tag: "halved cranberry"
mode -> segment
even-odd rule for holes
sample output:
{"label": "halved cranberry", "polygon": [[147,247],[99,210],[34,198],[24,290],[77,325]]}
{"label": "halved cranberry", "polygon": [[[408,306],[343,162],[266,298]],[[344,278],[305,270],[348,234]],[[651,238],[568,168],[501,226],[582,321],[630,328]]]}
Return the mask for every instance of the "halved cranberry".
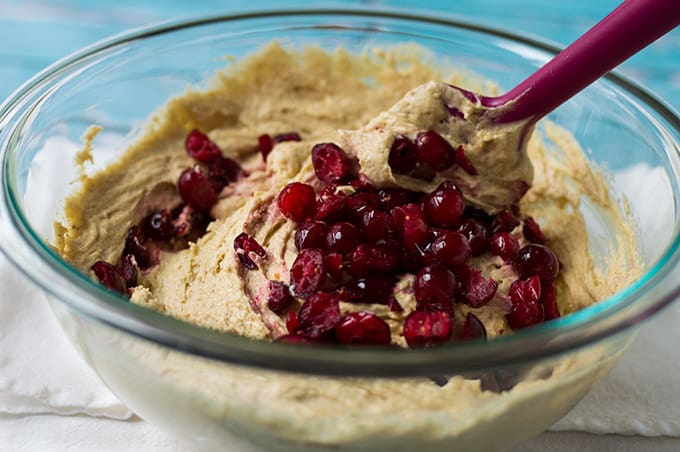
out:
{"label": "halved cranberry", "polygon": [[472,256],[476,256],[480,255],[486,251],[488,243],[488,233],[486,227],[479,221],[471,218],[463,219],[458,228],[456,229],[467,238],[471,248]]}
{"label": "halved cranberry", "polygon": [[289,334],[283,335],[278,337],[275,341],[276,342],[287,344],[310,344],[314,342],[308,338],[298,334]]}
{"label": "halved cranberry", "polygon": [[357,303],[382,304],[387,304],[392,296],[394,287],[396,280],[393,276],[385,275],[383,276],[368,276],[364,278],[359,278],[349,283],[346,288],[352,296],[346,300]]}
{"label": "halved cranberry", "polygon": [[286,328],[289,334],[297,334],[300,328],[297,313],[291,310],[286,315],[285,320]]}
{"label": "halved cranberry", "polygon": [[293,182],[285,186],[278,195],[277,204],[282,214],[287,218],[297,222],[301,222],[313,214],[316,204],[316,198],[314,190],[312,186],[298,182]]}
{"label": "halved cranberry", "polygon": [[172,213],[167,209],[163,209],[161,210],[150,214],[141,222],[141,226],[143,233],[153,240],[162,241],[167,241],[174,237],[177,233],[173,220]]}
{"label": "halved cranberry", "polygon": [[555,285],[551,284],[547,284],[542,287],[541,294],[540,302],[543,307],[544,316],[546,321],[561,317],[557,304],[556,291]]}
{"label": "halved cranberry", "polygon": [[527,278],[534,275],[538,275],[543,283],[551,283],[556,277],[560,267],[559,262],[555,254],[551,249],[544,245],[536,244],[529,244],[522,248],[515,259],[514,264],[520,278]]}
{"label": "halved cranberry", "polygon": [[489,248],[492,253],[499,256],[506,261],[511,261],[516,256],[519,251],[520,247],[518,240],[508,232],[499,232],[492,236],[489,243]]}
{"label": "halved cranberry", "polygon": [[455,161],[455,151],[445,138],[434,131],[431,130],[418,133],[415,140],[415,144],[419,160],[424,162],[437,171],[442,171],[451,167]]}
{"label": "halved cranberry", "polygon": [[307,220],[300,224],[295,233],[295,244],[298,251],[310,248],[324,248],[326,243],[327,224],[321,221],[311,220]]}
{"label": "halved cranberry", "polygon": [[342,281],[344,274],[344,266],[343,257],[340,253],[332,252],[327,254],[324,258],[324,263],[327,273],[331,280],[337,283]]}
{"label": "halved cranberry", "polygon": [[317,249],[304,249],[299,253],[290,269],[290,283],[291,289],[294,295],[301,298],[306,298],[321,288],[326,280],[326,273],[323,253]]}
{"label": "halved cranberry", "polygon": [[130,254],[126,254],[121,261],[120,266],[120,273],[122,277],[125,282],[125,286],[128,288],[136,287],[138,282],[138,266],[136,260],[134,256]]}
{"label": "halved cranberry", "polygon": [[427,219],[434,225],[442,227],[454,227],[460,222],[465,208],[465,204],[462,193],[458,189],[452,181],[447,180],[440,184],[438,188],[428,195],[424,203],[424,212]]}
{"label": "halved cranberry", "polygon": [[218,146],[206,135],[197,129],[193,129],[187,136],[185,142],[185,148],[189,156],[202,163],[211,163],[218,157],[222,155],[222,153]]}
{"label": "halved cranberry", "polygon": [[365,213],[374,210],[381,208],[381,202],[377,193],[373,192],[358,192],[348,197],[346,205],[346,209],[351,221],[355,222],[356,224],[360,224]]}
{"label": "halved cranberry", "polygon": [[420,193],[400,188],[385,188],[378,191],[378,195],[381,201],[382,207],[385,211],[390,211],[395,207],[416,202]]}
{"label": "halved cranberry", "polygon": [[336,327],[336,340],[340,343],[348,345],[386,345],[391,342],[391,338],[389,325],[382,319],[374,314],[362,311],[348,314],[342,317],[339,321]]}
{"label": "halved cranberry", "polygon": [[266,161],[269,154],[272,151],[274,143],[270,135],[266,134],[258,136],[258,148],[262,156],[264,161]]}
{"label": "halved cranberry", "polygon": [[172,210],[172,224],[175,231],[175,235],[179,238],[183,238],[189,241],[195,241],[204,234],[207,227],[211,220],[211,218],[207,213],[198,211],[187,205],[183,204]]}
{"label": "halved cranberry", "polygon": [[293,300],[289,290],[288,285],[283,282],[271,280],[268,283],[268,290],[267,307],[272,311],[279,314],[289,306]]}
{"label": "halved cranberry", "polygon": [[544,244],[547,240],[540,227],[536,221],[530,216],[529,216],[524,219],[523,233],[525,237],[531,242],[535,243]]}
{"label": "halved cranberry", "polygon": [[358,278],[368,276],[372,274],[389,274],[395,269],[398,263],[398,255],[392,250],[385,247],[367,244],[361,244],[347,256],[350,275]]}
{"label": "halved cranberry", "polygon": [[517,218],[509,209],[505,209],[496,215],[492,222],[490,229],[491,235],[495,234],[499,232],[511,232],[514,228],[520,224],[520,222]]}
{"label": "halved cranberry", "polygon": [[406,250],[410,252],[418,250],[423,250],[428,241],[429,237],[428,226],[423,213],[419,207],[415,204],[407,204],[402,206],[396,207],[392,210],[391,214],[398,232],[401,236],[403,245]]}
{"label": "halved cranberry", "polygon": [[104,261],[98,261],[90,267],[101,284],[110,289],[120,293],[125,293],[126,285],[122,276],[118,269],[113,265]]}
{"label": "halved cranberry", "polygon": [[505,315],[510,326],[514,329],[521,329],[542,322],[544,317],[543,308],[539,302],[541,294],[541,286],[539,276],[533,276],[525,280],[516,280],[510,287],[509,292],[512,303],[511,312]]}
{"label": "halved cranberry", "polygon": [[311,338],[322,338],[331,335],[340,318],[339,300],[336,294],[330,293],[318,292],[309,296],[302,305],[298,313],[298,318],[299,326],[304,335]]}
{"label": "halved cranberry", "polygon": [[330,226],[326,235],[326,249],[330,251],[346,254],[356,248],[359,243],[359,231],[357,227],[350,223],[346,222],[339,222]]}
{"label": "halved cranberry", "polygon": [[312,149],[312,163],[316,174],[319,179],[325,182],[340,182],[348,180],[352,174],[352,162],[344,150],[334,143],[322,143],[314,145]]}
{"label": "halved cranberry", "polygon": [[451,337],[452,324],[451,317],[449,313],[442,311],[414,311],[405,319],[403,327],[403,333],[407,343],[411,348],[424,347],[430,347],[447,341]]}
{"label": "halved cranberry", "polygon": [[409,174],[414,171],[418,162],[418,156],[416,147],[406,136],[398,135],[395,139],[391,147],[388,159],[388,163],[393,172],[399,174]]}
{"label": "halved cranberry", "polygon": [[387,304],[388,307],[391,312],[403,312],[403,308],[396,298],[393,295],[389,300]]}
{"label": "halved cranberry", "polygon": [[128,255],[134,255],[137,265],[142,269],[148,269],[152,264],[151,252],[146,244],[146,238],[143,236],[139,227],[135,225],[129,228],[125,241],[123,252],[123,256]]}
{"label": "halved cranberry", "polygon": [[295,141],[297,142],[302,141],[302,139],[298,132],[287,132],[286,133],[282,133],[278,134],[273,137],[273,143],[276,144],[283,142],[291,141]]}
{"label": "halved cranberry", "polygon": [[212,184],[217,194],[227,185],[237,180],[244,172],[238,162],[228,157],[218,156],[210,165],[208,169],[208,177]]}
{"label": "halved cranberry", "polygon": [[468,266],[464,266],[457,270],[458,279],[460,283],[459,292],[463,302],[468,305],[475,308],[483,306],[491,300],[497,291],[498,283],[491,278],[487,278],[482,275],[481,271]]}
{"label": "halved cranberry", "polygon": [[333,184],[329,184],[320,193],[317,201],[316,208],[315,219],[326,221],[339,221],[346,216],[346,207],[348,199],[348,196],[342,192],[336,192],[337,185]]}
{"label": "halved cranberry", "polygon": [[427,252],[432,261],[445,264],[451,267],[458,267],[468,262],[471,256],[471,248],[469,242],[461,233],[457,232],[445,231],[436,238],[428,247]]}
{"label": "halved cranberry", "polygon": [[455,152],[455,163],[470,175],[477,175],[478,173],[476,169],[465,154],[463,146],[459,146]]}
{"label": "halved cranberry", "polygon": [[441,265],[424,267],[416,274],[413,286],[414,293],[417,303],[417,310],[435,310],[451,312],[453,307],[452,299],[456,286],[456,279],[453,273],[447,268]]}
{"label": "halved cranberry", "polygon": [[233,246],[239,260],[244,267],[249,270],[254,270],[258,268],[254,260],[257,257],[263,259],[267,257],[267,251],[253,238],[245,233],[240,233],[234,240]]}
{"label": "halved cranberry", "polygon": [[396,233],[393,218],[387,213],[383,211],[374,209],[365,212],[361,220],[361,237],[364,242],[371,243],[383,243],[392,240]]}
{"label": "halved cranberry", "polygon": [[468,340],[480,338],[486,338],[487,336],[486,330],[483,324],[473,313],[469,312],[466,317],[464,324],[459,337],[462,340]]}
{"label": "halved cranberry", "polygon": [[210,210],[217,201],[217,195],[213,186],[208,178],[200,168],[196,167],[191,167],[186,169],[180,174],[177,185],[179,193],[185,203],[197,210],[206,212]]}

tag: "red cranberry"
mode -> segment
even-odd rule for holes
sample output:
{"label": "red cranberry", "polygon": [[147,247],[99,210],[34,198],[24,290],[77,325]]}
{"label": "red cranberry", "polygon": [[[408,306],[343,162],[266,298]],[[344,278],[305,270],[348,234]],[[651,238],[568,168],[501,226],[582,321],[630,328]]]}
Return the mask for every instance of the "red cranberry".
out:
{"label": "red cranberry", "polygon": [[327,254],[324,258],[324,264],[328,275],[334,283],[341,282],[343,278],[344,274],[344,266],[343,257],[340,253],[332,252]]}
{"label": "red cranberry", "polygon": [[455,152],[446,139],[434,131],[430,130],[418,133],[415,140],[415,144],[419,160],[424,162],[437,171],[442,171],[448,169],[454,164],[455,158]]}
{"label": "red cranberry", "polygon": [[293,311],[289,311],[286,315],[285,320],[286,327],[289,334],[297,334],[300,328],[297,313]]}
{"label": "red cranberry", "polygon": [[536,221],[530,216],[529,216],[524,219],[523,233],[525,237],[531,242],[540,244],[544,244],[547,240],[540,227]]}
{"label": "red cranberry", "polygon": [[134,256],[130,254],[126,254],[121,261],[120,268],[120,273],[122,277],[125,282],[125,286],[128,288],[136,287],[138,282],[138,268],[136,260]]}
{"label": "red cranberry", "polygon": [[557,305],[556,290],[554,284],[547,284],[542,287],[540,303],[542,304],[544,313],[545,320],[551,320],[560,317],[560,313]]}
{"label": "red cranberry", "polygon": [[389,300],[387,304],[388,307],[391,312],[403,312],[403,308],[396,298],[393,295]]}
{"label": "red cranberry", "polygon": [[357,227],[347,222],[341,222],[333,224],[329,227],[326,237],[326,248],[330,251],[346,254],[356,248],[359,243],[359,231]]}
{"label": "red cranberry", "polygon": [[469,174],[473,176],[478,174],[476,169],[465,154],[463,147],[459,146],[455,152],[455,160],[456,164]]}
{"label": "red cranberry", "polygon": [[472,256],[477,256],[482,254],[486,251],[488,243],[488,233],[486,228],[480,221],[470,218],[463,220],[457,229],[461,233],[467,238],[471,248]]}
{"label": "red cranberry", "polygon": [[151,252],[147,246],[145,237],[142,236],[140,228],[137,226],[132,226],[128,231],[125,242],[123,252],[123,256],[128,255],[134,255],[137,265],[142,269],[146,269],[152,266],[153,262],[152,261]]}
{"label": "red cranberry", "polygon": [[541,286],[539,276],[533,276],[525,280],[517,280],[510,287],[509,292],[512,304],[511,311],[505,316],[510,326],[514,329],[521,329],[542,322],[544,316],[542,307],[539,301],[541,294]]}
{"label": "red cranberry", "polygon": [[197,210],[206,212],[210,210],[217,201],[217,195],[213,186],[208,178],[200,168],[194,167],[185,169],[180,175],[177,184],[179,193],[184,202],[193,208]]}
{"label": "red cranberry", "polygon": [[277,204],[282,214],[287,218],[297,222],[302,221],[310,216],[314,211],[316,203],[316,199],[314,189],[309,185],[298,182],[293,182],[285,186],[278,195]]}
{"label": "red cranberry", "polygon": [[556,277],[559,270],[559,262],[556,256],[552,250],[544,245],[536,244],[529,244],[522,248],[515,259],[514,264],[520,278],[526,278],[537,274],[544,283],[551,283]]}
{"label": "red cranberry", "polygon": [[144,234],[154,240],[161,241],[167,241],[174,237],[178,233],[173,223],[172,213],[167,209],[165,209],[151,213],[142,222],[142,227]]}
{"label": "red cranberry", "polygon": [[120,293],[125,293],[126,285],[122,275],[116,267],[109,263],[104,261],[98,261],[90,267],[101,284],[110,289]]}
{"label": "red cranberry", "polygon": [[321,221],[312,220],[308,220],[299,225],[295,233],[295,244],[298,251],[310,248],[324,248],[326,243],[327,224]]}
{"label": "red cranberry", "polygon": [[385,211],[390,211],[395,207],[416,202],[418,198],[419,194],[409,190],[398,188],[386,188],[378,191],[378,195],[381,201],[382,207]]}
{"label": "red cranberry", "polygon": [[218,156],[210,165],[208,171],[208,177],[211,182],[216,193],[219,193],[227,185],[237,180],[243,173],[241,166],[234,160],[228,157]]}
{"label": "red cranberry", "polygon": [[433,346],[447,341],[451,335],[452,323],[450,314],[442,311],[414,311],[404,320],[403,330],[404,336],[408,345],[412,348]]}
{"label": "red cranberry", "polygon": [[457,225],[461,219],[465,208],[465,204],[462,193],[458,189],[453,182],[447,180],[438,186],[438,188],[427,196],[424,203],[424,211],[425,215],[431,224],[442,227],[453,227]]}
{"label": "red cranberry", "polygon": [[499,232],[511,232],[514,228],[520,224],[520,222],[517,218],[509,209],[505,209],[495,216],[491,224],[490,230],[491,234],[495,234]]}
{"label": "red cranberry", "polygon": [[283,142],[291,141],[295,141],[297,142],[302,141],[302,139],[298,132],[287,132],[286,133],[282,133],[278,134],[273,137],[273,143],[276,144]]}
{"label": "red cranberry", "polygon": [[336,294],[330,293],[318,292],[309,296],[302,305],[298,313],[298,318],[299,326],[304,335],[313,339],[328,337],[333,331],[340,318],[339,300]]}
{"label": "red cranberry", "polygon": [[290,293],[288,285],[280,281],[276,281],[270,280],[268,283],[268,292],[267,307],[272,311],[280,315],[291,303],[293,301]]}
{"label": "red cranberry", "polygon": [[394,222],[391,216],[387,213],[379,210],[373,209],[374,210],[369,210],[364,213],[361,222],[361,234],[363,242],[372,243],[383,243],[389,241],[394,238],[396,232]]}
{"label": "red cranberry", "polygon": [[252,237],[245,233],[240,233],[234,240],[233,246],[239,260],[244,267],[249,270],[254,270],[258,268],[254,260],[257,256],[261,259],[266,258],[267,254],[266,250]]}
{"label": "red cranberry", "polygon": [[333,143],[321,143],[315,145],[312,149],[312,163],[316,174],[319,179],[325,182],[340,182],[348,180],[352,174],[352,162],[343,149]]}
{"label": "red cranberry", "polygon": [[339,321],[336,327],[336,340],[340,343],[348,345],[386,345],[391,342],[391,338],[389,325],[382,319],[374,314],[367,312],[355,312],[343,316]]}
{"label": "red cranberry", "polygon": [[453,273],[447,268],[441,265],[437,265],[422,268],[416,275],[413,286],[414,293],[418,306],[418,310],[438,310],[450,312],[453,306],[452,301],[453,295],[456,288],[456,279]]}
{"label": "red cranberry", "polygon": [[315,219],[327,221],[340,221],[346,214],[346,207],[348,199],[347,195],[341,192],[336,192],[337,185],[333,184],[330,184],[325,187],[319,195],[316,208]]}
{"label": "red cranberry", "polygon": [[193,208],[187,205],[181,205],[171,211],[173,219],[172,223],[175,230],[175,235],[188,241],[195,241],[204,234],[212,218],[207,213],[194,210]]}
{"label": "red cranberry", "polygon": [[373,192],[359,192],[350,196],[347,200],[346,209],[350,217],[351,221],[360,224],[365,213],[373,210],[380,209],[381,205],[380,199],[377,193]]}
{"label": "red cranberry", "polygon": [[389,274],[395,269],[398,263],[398,255],[390,249],[384,247],[367,244],[361,244],[349,254],[347,257],[350,274],[355,277],[361,277],[368,276],[372,274]]}
{"label": "red cranberry", "polygon": [[483,324],[474,314],[469,312],[466,317],[462,330],[459,337],[462,340],[469,340],[473,339],[482,338],[486,339],[487,335],[486,330]]}
{"label": "red cranberry", "polygon": [[187,136],[185,142],[185,148],[189,156],[202,163],[211,163],[217,158],[222,155],[222,153],[218,146],[212,141],[210,140],[208,136],[196,129],[193,129]]}
{"label": "red cranberry", "polygon": [[459,292],[463,302],[468,305],[475,308],[483,306],[491,300],[497,291],[498,283],[491,278],[487,278],[482,275],[481,271],[467,266],[462,266],[457,273],[458,279],[460,283]]}
{"label": "red cranberry", "polygon": [[313,341],[303,336],[296,334],[289,334],[283,335],[278,337],[275,342],[287,344],[308,344],[313,343]]}
{"label": "red cranberry", "polygon": [[489,243],[489,248],[492,253],[499,256],[506,261],[511,261],[516,256],[519,251],[520,247],[518,240],[508,232],[499,232],[492,236]]}
{"label": "red cranberry", "polygon": [[351,295],[347,301],[351,301],[357,303],[382,304],[388,304],[393,293],[393,289],[396,281],[392,276],[368,276],[364,278],[359,278],[348,284],[347,289]]}
{"label": "red cranberry", "polygon": [[269,154],[272,150],[274,145],[273,141],[270,135],[266,134],[258,136],[258,148],[262,156],[264,161],[266,161]]}
{"label": "red cranberry", "polygon": [[399,174],[409,174],[414,171],[418,162],[418,154],[415,146],[406,136],[398,135],[395,139],[390,149],[388,163],[393,172]]}
{"label": "red cranberry", "polygon": [[445,264],[451,267],[458,267],[468,262],[471,256],[471,248],[469,242],[461,233],[446,231],[438,236],[430,245],[427,250],[433,261]]}
{"label": "red cranberry", "polygon": [[290,279],[291,289],[294,295],[301,298],[306,298],[321,288],[326,280],[326,272],[325,268],[324,257],[321,251],[317,249],[304,249],[299,253],[290,269]]}
{"label": "red cranberry", "polygon": [[415,204],[407,204],[403,206],[396,207],[392,210],[391,214],[394,220],[397,230],[401,235],[403,245],[406,250],[410,252],[424,249],[429,239],[429,234],[428,227],[423,213],[419,207]]}

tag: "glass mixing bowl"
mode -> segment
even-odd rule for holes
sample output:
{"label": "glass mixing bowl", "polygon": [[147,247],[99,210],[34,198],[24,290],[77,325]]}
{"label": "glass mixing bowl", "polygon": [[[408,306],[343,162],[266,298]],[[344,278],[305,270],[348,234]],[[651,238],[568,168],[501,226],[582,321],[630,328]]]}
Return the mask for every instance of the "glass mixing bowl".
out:
{"label": "glass mixing bowl", "polygon": [[[199,85],[225,64],[224,55],[243,56],[275,39],[291,46],[317,45],[330,50],[340,46],[356,52],[372,46],[386,47],[412,41],[508,90],[559,51],[551,45],[461,20],[414,16],[395,12],[310,10],[254,13],[210,18],[145,29],[114,38],[85,49],[43,71],[12,95],[0,110],[0,139],[2,163],[1,248],[20,270],[45,291],[58,318],[73,343],[109,387],[140,416],[207,450],[223,450],[227,444],[254,444],[272,450],[356,449],[489,451],[506,448],[545,429],[571,409],[614,364],[632,338],[639,323],[678,297],[678,230],[680,118],[643,89],[611,73],[553,112],[548,119],[570,131],[588,152],[589,158],[612,176],[612,193],[623,209],[625,199],[639,234],[639,250],[644,263],[645,275],[615,295],[575,314],[485,343],[477,341],[423,350],[390,350],[299,347],[255,341],[196,327],[129,303],[70,266],[51,248],[52,223],[77,171],[70,157],[86,127],[95,123],[106,127],[102,139],[110,153],[94,153],[98,168],[121,154],[140,132],[138,126],[167,99],[183,91],[186,85]],[[592,254],[604,265],[613,233],[602,220],[585,212]]]}

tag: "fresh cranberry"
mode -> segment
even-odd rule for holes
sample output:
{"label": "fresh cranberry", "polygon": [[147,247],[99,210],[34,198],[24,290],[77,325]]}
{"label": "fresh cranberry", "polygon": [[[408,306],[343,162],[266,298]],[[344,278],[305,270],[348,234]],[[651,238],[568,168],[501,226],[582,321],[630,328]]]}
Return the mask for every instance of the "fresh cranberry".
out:
{"label": "fresh cranberry", "polygon": [[219,148],[208,136],[196,129],[193,129],[187,136],[185,142],[185,148],[189,156],[202,163],[210,163],[223,154]]}
{"label": "fresh cranberry", "polygon": [[446,231],[438,235],[427,249],[428,256],[430,256],[432,261],[442,263],[452,267],[458,267],[468,262],[471,256],[471,248],[469,242],[461,233],[457,232]]}
{"label": "fresh cranberry", "polygon": [[434,179],[436,175],[436,171],[429,165],[425,162],[419,161],[417,166],[415,170],[410,176],[410,177],[421,180],[425,181],[430,182]]}
{"label": "fresh cranberry", "polygon": [[312,163],[316,174],[319,179],[325,182],[340,182],[348,180],[352,174],[352,162],[343,149],[333,143],[321,143],[315,145],[312,149]]}
{"label": "fresh cranberry", "polygon": [[506,261],[511,261],[516,256],[519,251],[520,247],[518,240],[508,232],[499,232],[492,236],[489,243],[489,248],[491,252]]}
{"label": "fresh cranberry", "polygon": [[298,251],[310,248],[324,248],[326,243],[327,224],[321,221],[312,220],[308,220],[299,225],[295,233],[295,244]]}
{"label": "fresh cranberry", "polygon": [[324,264],[328,275],[334,283],[341,282],[343,278],[344,274],[344,266],[343,257],[340,253],[332,252],[327,254],[324,258]]}
{"label": "fresh cranberry", "polygon": [[126,285],[122,276],[118,269],[113,265],[104,261],[98,261],[90,267],[101,284],[110,289],[120,293],[125,293]]}
{"label": "fresh cranberry", "polygon": [[290,281],[291,289],[295,296],[302,298],[306,298],[322,287],[326,279],[326,273],[323,253],[317,249],[304,249],[299,253],[290,269]]}
{"label": "fresh cranberry", "polygon": [[363,278],[359,278],[349,283],[346,288],[351,296],[346,300],[357,303],[380,304],[387,304],[392,296],[394,285],[396,281],[394,277],[385,275],[383,276],[367,276]]}
{"label": "fresh cranberry", "polygon": [[453,273],[447,268],[441,265],[424,267],[416,274],[413,286],[414,293],[418,306],[418,310],[438,310],[451,312],[453,305],[452,300],[454,292],[456,288],[456,279]]}
{"label": "fresh cranberry", "polygon": [[361,236],[363,241],[369,243],[384,243],[394,238],[396,233],[394,221],[390,215],[383,211],[374,209],[364,212],[361,222]]}
{"label": "fresh cranberry", "polygon": [[348,197],[346,207],[350,220],[360,225],[364,214],[367,212],[381,208],[381,202],[377,193],[373,192],[358,192]]}
{"label": "fresh cranberry", "polygon": [[254,270],[258,268],[254,260],[257,257],[261,259],[266,258],[267,254],[266,250],[252,237],[245,233],[240,233],[234,240],[233,246],[239,260],[244,267],[249,270]]}
{"label": "fresh cranberry", "polygon": [[139,268],[144,269],[151,267],[153,263],[150,250],[146,244],[146,240],[141,233],[141,229],[137,226],[132,226],[128,231],[126,238],[122,255],[133,255]]}
{"label": "fresh cranberry", "polygon": [[269,154],[272,150],[274,145],[273,141],[270,135],[266,134],[258,136],[258,148],[261,154],[264,161],[266,161]]}
{"label": "fresh cranberry", "polygon": [[391,312],[403,312],[403,308],[396,298],[393,295],[389,300],[387,304],[388,307]]}
{"label": "fresh cranberry", "polygon": [[543,309],[539,301],[541,294],[541,284],[538,276],[533,276],[527,279],[514,281],[509,290],[510,297],[512,304],[510,313],[506,314],[506,318],[510,326],[514,329],[521,329],[542,322],[544,317]]}
{"label": "fresh cranberry", "polygon": [[359,231],[357,227],[350,223],[346,222],[339,222],[330,226],[326,235],[326,249],[333,252],[343,253],[347,253],[356,248],[359,243]]}
{"label": "fresh cranberry", "polygon": [[122,277],[125,282],[125,286],[128,288],[136,287],[138,282],[138,266],[136,260],[134,256],[130,254],[126,254],[121,261],[120,268],[120,273]]}
{"label": "fresh cranberry", "polygon": [[424,162],[437,171],[442,171],[451,167],[455,161],[455,152],[446,139],[434,131],[431,130],[418,133],[415,140],[415,144],[419,160]]}
{"label": "fresh cranberry", "polygon": [[278,337],[275,342],[287,344],[309,344],[315,342],[309,338],[296,334],[287,334]]}
{"label": "fresh cranberry", "polygon": [[451,317],[448,312],[440,311],[414,311],[405,319],[403,327],[403,333],[407,343],[411,348],[424,347],[430,347],[447,341],[451,337],[452,324]]}
{"label": "fresh cranberry", "polygon": [[403,245],[406,250],[410,252],[424,249],[429,239],[429,235],[428,226],[422,211],[416,204],[407,204],[402,206],[396,207],[392,210],[391,214],[398,232],[401,236]]}
{"label": "fresh cranberry", "polygon": [[348,199],[347,195],[342,192],[336,192],[337,185],[333,184],[328,184],[321,192],[317,201],[315,219],[326,221],[339,221],[345,217],[346,213],[346,207]]}
{"label": "fresh cranberry", "polygon": [[448,180],[439,185],[440,186],[426,197],[424,204],[424,212],[426,217],[432,225],[443,227],[454,227],[460,222],[465,208],[465,204],[462,193],[458,189],[452,181]]}
{"label": "fresh cranberry", "polygon": [[456,164],[469,174],[473,176],[478,174],[476,169],[465,154],[463,146],[459,146],[455,152],[455,160]]}
{"label": "fresh cranberry", "polygon": [[544,283],[551,283],[556,277],[560,267],[559,262],[555,254],[551,249],[544,245],[536,244],[529,244],[522,248],[515,259],[514,264],[520,278],[526,278],[537,274]]}
{"label": "fresh cranberry", "polygon": [[491,278],[487,278],[482,275],[481,271],[467,266],[464,266],[457,270],[458,281],[460,282],[459,293],[464,303],[475,308],[483,306],[491,300],[497,291],[498,283]]}
{"label": "fresh cranberry", "polygon": [[536,221],[530,216],[529,216],[524,219],[523,232],[525,237],[531,242],[540,244],[544,244],[547,240],[540,227]]}
{"label": "fresh cranberry", "polygon": [[277,204],[282,214],[287,218],[297,222],[301,222],[313,214],[316,204],[316,198],[314,190],[312,186],[298,182],[293,182],[285,186],[278,195]]}
{"label": "fresh cranberry", "polygon": [[385,247],[367,244],[361,244],[347,256],[350,275],[358,278],[368,276],[372,274],[390,274],[396,267],[398,263],[398,255],[392,250]]}
{"label": "fresh cranberry", "polygon": [[399,174],[409,174],[414,171],[418,162],[418,156],[416,147],[406,136],[398,135],[395,139],[390,149],[388,163],[393,172]]}
{"label": "fresh cranberry", "polygon": [[416,202],[419,195],[418,193],[408,190],[400,188],[386,188],[378,190],[378,195],[381,201],[382,207],[385,211],[390,211],[395,207]]}
{"label": "fresh cranberry", "polygon": [[302,139],[298,132],[287,132],[286,133],[282,133],[278,134],[273,137],[273,143],[276,144],[283,142],[293,141],[297,142],[302,141]]}
{"label": "fresh cranberry", "polygon": [[174,237],[178,233],[173,223],[173,216],[169,209],[162,209],[162,210],[149,214],[141,223],[141,227],[144,234],[153,240],[162,241],[167,241]]}
{"label": "fresh cranberry", "polygon": [[391,342],[391,338],[389,325],[382,319],[374,314],[362,311],[348,314],[342,317],[339,321],[336,327],[336,339],[339,343],[349,345],[386,345]]}
{"label": "fresh cranberry", "polygon": [[300,329],[304,335],[313,339],[328,337],[333,331],[340,318],[339,300],[336,294],[330,293],[318,292],[309,296],[302,305],[298,313],[298,320]]}
{"label": "fresh cranberry", "polygon": [[297,334],[300,328],[297,313],[291,310],[286,314],[285,319],[286,328],[289,334]]}
{"label": "fresh cranberry", "polygon": [[283,282],[271,280],[268,283],[268,290],[267,307],[272,311],[278,314],[280,314],[289,306],[293,299],[291,297],[288,285]]}
{"label": "fresh cranberry", "polygon": [[547,284],[542,287],[540,303],[542,304],[544,313],[545,320],[551,320],[560,317],[560,313],[557,305],[556,290],[554,284]]}
{"label": "fresh cranberry", "polygon": [[208,171],[208,177],[216,193],[219,193],[227,185],[237,180],[244,172],[238,162],[228,157],[218,156],[210,165]]}
{"label": "fresh cranberry", "polygon": [[459,337],[462,340],[469,340],[473,339],[482,338],[486,339],[487,335],[486,330],[483,324],[474,314],[469,312],[466,317],[464,324]]}
{"label": "fresh cranberry", "polygon": [[177,237],[186,239],[188,241],[195,241],[204,234],[207,227],[211,220],[211,218],[207,213],[198,211],[187,205],[180,205],[171,212],[173,218],[172,223]]}
{"label": "fresh cranberry", "polygon": [[511,232],[514,228],[520,224],[520,222],[517,218],[509,209],[505,209],[496,215],[491,224],[490,231],[492,235],[501,232]]}
{"label": "fresh cranberry", "polygon": [[471,218],[467,218],[462,221],[458,227],[457,230],[467,238],[470,245],[472,256],[477,256],[482,254],[486,251],[488,244],[488,233],[486,227],[479,221]]}
{"label": "fresh cranberry", "polygon": [[191,167],[186,169],[180,174],[177,185],[179,193],[184,202],[195,209],[201,211],[209,211],[217,201],[217,195],[214,188],[209,179],[201,169],[196,167]]}

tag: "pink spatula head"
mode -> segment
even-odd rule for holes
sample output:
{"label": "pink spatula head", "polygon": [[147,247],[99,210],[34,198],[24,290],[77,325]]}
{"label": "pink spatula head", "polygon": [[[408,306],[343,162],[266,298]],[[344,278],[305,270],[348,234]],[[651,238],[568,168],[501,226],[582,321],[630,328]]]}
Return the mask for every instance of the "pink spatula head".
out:
{"label": "pink spatula head", "polygon": [[[374,182],[399,185],[416,190],[422,189],[423,181],[392,172],[386,175],[370,169],[383,167],[391,143],[386,137],[419,135],[422,130],[433,130],[455,145],[461,144],[465,154],[464,163],[455,165],[438,174],[431,189],[444,178],[453,180],[463,191],[467,201],[493,213],[517,203],[533,181],[533,168],[526,152],[526,146],[537,121],[621,62],[680,24],[680,0],[627,0],[605,18],[527,79],[506,94],[496,97],[485,97],[460,88],[441,83],[431,82],[415,88],[389,110],[370,122],[363,133],[349,138],[355,149],[366,149],[361,153],[362,167]],[[372,138],[367,135],[375,131]]]}

